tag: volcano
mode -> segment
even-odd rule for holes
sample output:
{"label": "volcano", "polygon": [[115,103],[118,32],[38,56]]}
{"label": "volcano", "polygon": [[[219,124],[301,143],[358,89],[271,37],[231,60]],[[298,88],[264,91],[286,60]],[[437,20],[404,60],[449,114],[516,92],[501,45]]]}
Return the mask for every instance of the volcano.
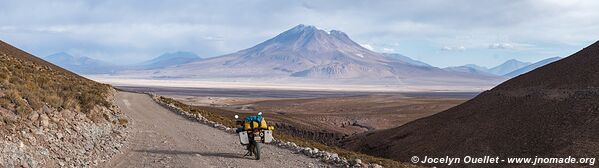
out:
{"label": "volcano", "polygon": [[337,30],[325,31],[312,26],[304,25],[298,25],[280,34],[253,47],[230,54],[205,59],[174,67],[170,67],[148,71],[140,71],[132,72],[137,76],[143,76],[154,78],[214,79],[241,80],[251,79],[268,81],[277,80],[283,80],[287,82],[302,80],[311,80],[312,82],[357,81],[365,83],[420,84],[424,83],[433,84],[441,84],[452,83],[460,85],[471,85],[498,83],[499,78],[460,72],[450,72],[431,66],[424,66],[408,59],[402,59],[368,50],[352,40],[346,33]]}

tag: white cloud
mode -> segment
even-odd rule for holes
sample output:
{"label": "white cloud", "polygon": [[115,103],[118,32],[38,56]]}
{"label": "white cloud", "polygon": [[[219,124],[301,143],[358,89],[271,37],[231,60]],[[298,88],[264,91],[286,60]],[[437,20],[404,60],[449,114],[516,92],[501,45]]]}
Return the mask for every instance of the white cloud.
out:
{"label": "white cloud", "polygon": [[[445,51],[458,51],[494,48],[521,50],[531,48],[523,44],[535,45],[535,50],[528,50],[520,55],[547,55],[543,51],[553,48],[579,48],[597,40],[599,33],[599,1],[528,0],[516,1],[493,0],[481,1],[458,0],[452,1],[425,1],[417,0],[395,1],[353,1],[343,0],[317,1],[305,0],[288,2],[278,1],[246,1],[242,0],[220,1],[195,1],[191,2],[183,0],[161,1],[76,1],[60,0],[46,1],[24,0],[0,0],[0,35],[2,39],[33,53],[42,55],[60,51],[76,50],[82,53],[99,55],[108,61],[127,57],[131,60],[148,58],[164,52],[176,50],[187,50],[196,52],[202,56],[217,56],[250,47],[300,23],[344,31],[358,43],[369,43],[362,46],[368,49],[387,52],[385,48],[398,49],[395,43],[402,43],[402,48],[396,52],[416,55],[424,59],[435,60],[439,46]],[[485,50],[480,55],[492,55],[500,50]],[[505,44],[494,44],[499,41],[511,41]],[[467,35],[467,39],[453,39]]]}
{"label": "white cloud", "polygon": [[465,51],[466,49],[466,47],[462,46],[445,46],[440,49],[443,51]]}
{"label": "white cloud", "polygon": [[491,44],[487,47],[490,49],[514,49],[514,45],[513,45],[509,43],[495,43]]}
{"label": "white cloud", "polygon": [[17,29],[13,26],[0,26],[0,32],[9,31],[13,31]]}

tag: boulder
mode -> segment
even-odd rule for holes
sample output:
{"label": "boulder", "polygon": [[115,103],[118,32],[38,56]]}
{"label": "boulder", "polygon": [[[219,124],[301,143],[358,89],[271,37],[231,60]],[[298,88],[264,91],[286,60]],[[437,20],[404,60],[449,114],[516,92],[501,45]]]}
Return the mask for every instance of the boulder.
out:
{"label": "boulder", "polygon": [[33,111],[29,116],[28,119],[31,121],[37,121],[39,117],[39,115],[37,111]]}
{"label": "boulder", "polygon": [[312,154],[312,149],[307,147],[302,149],[302,153],[307,156],[311,156]]}
{"label": "boulder", "polygon": [[370,167],[373,168],[383,168],[383,166],[376,164],[371,164]]}
{"label": "boulder", "polygon": [[39,117],[40,121],[40,126],[44,127],[48,127],[49,123],[49,117],[45,114],[43,114]]}

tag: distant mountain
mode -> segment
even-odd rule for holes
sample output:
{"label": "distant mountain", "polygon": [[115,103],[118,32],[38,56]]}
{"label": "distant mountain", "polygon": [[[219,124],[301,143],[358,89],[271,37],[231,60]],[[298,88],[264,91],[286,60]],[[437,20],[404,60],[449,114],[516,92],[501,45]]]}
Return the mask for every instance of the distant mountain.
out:
{"label": "distant mountain", "polygon": [[474,64],[467,64],[463,66],[471,68],[482,71],[487,71],[488,69],[487,67],[481,66]]}
{"label": "distant mountain", "polygon": [[504,75],[504,76],[509,77],[515,77],[522,74],[526,73],[535,69],[543,66],[553,62],[562,59],[559,57],[553,57],[551,58],[545,59],[535,63],[521,68],[513,71],[509,73]]}
{"label": "distant mountain", "polygon": [[79,74],[114,74],[122,71],[141,70],[156,69],[179,65],[203,59],[192,52],[180,52],[166,53],[153,59],[136,64],[132,65],[120,66],[109,63],[99,60],[83,56],[74,56],[64,52],[53,54],[44,58],[46,60],[52,63],[71,71],[75,72]]}
{"label": "distant mountain", "polygon": [[[599,94],[599,41],[572,55],[563,59],[553,58],[541,63],[553,62],[509,80],[488,91],[483,92],[474,98],[462,104],[431,116],[414,121],[396,128],[365,133],[346,140],[342,146],[364,153],[408,162],[415,156],[432,158],[474,156],[490,156],[502,158],[511,157],[532,157],[542,156],[547,158],[577,156],[595,156],[599,148]],[[530,167],[525,165],[511,165],[503,162],[496,164],[486,164],[482,167]],[[557,164],[546,164],[540,167],[585,167],[589,164],[573,164],[569,166]],[[461,164],[457,167],[481,167],[476,164]],[[425,167],[437,166],[444,167],[448,164],[429,164]]]}
{"label": "distant mountain", "polygon": [[[393,77],[392,67],[386,66],[378,66],[383,62],[390,62],[387,58],[382,55],[369,50],[352,41],[345,33],[335,30],[328,32],[318,29],[313,26],[299,25],[251,48],[213,59],[222,61],[222,68],[217,68],[228,72],[232,70],[237,73],[226,74],[218,73],[214,75],[224,76],[269,77],[273,75],[284,76],[322,78],[352,78],[367,77],[380,78]],[[188,65],[194,67],[202,67],[195,64]],[[406,68],[415,68],[415,67],[407,65]]]}
{"label": "distant mountain", "polygon": [[502,76],[509,73],[519,69],[527,66],[531,64],[527,62],[523,62],[513,59],[512,59],[492,68],[489,68],[472,64],[468,64],[461,66],[450,67],[444,68],[443,69],[447,71],[458,72],[470,73],[483,75],[498,76]]}
{"label": "distant mountain", "polygon": [[488,70],[486,67],[479,66],[474,64],[467,64],[465,65],[461,66],[447,67],[442,69],[447,71],[454,72],[458,72],[476,74],[490,76],[495,76],[495,75],[488,72],[489,68]]}
{"label": "distant mountain", "polygon": [[298,25],[270,39],[250,48],[222,56],[209,58],[177,66],[145,71],[127,72],[130,74],[152,78],[198,78],[205,79],[212,78],[232,80],[239,79],[261,80],[284,79],[288,82],[294,80],[310,80],[321,82],[345,80],[360,81],[371,83],[397,83],[401,84],[412,83],[432,83],[436,84],[459,83],[459,85],[471,84],[478,85],[482,83],[488,84],[502,80],[497,78],[492,79],[487,76],[455,72],[450,72],[402,57],[393,57],[371,51],[351,40],[346,33],[336,30],[326,31],[318,29],[314,26]]}
{"label": "distant mountain", "polygon": [[203,59],[195,54],[196,53],[179,51],[178,52],[166,53],[155,58],[141,63],[134,66],[134,67],[144,69],[154,69],[163,68],[171,66],[174,66],[191,62]]}
{"label": "distant mountain", "polygon": [[121,69],[118,66],[99,60],[83,56],[74,56],[64,52],[60,52],[48,56],[44,58],[47,61],[73,72],[80,74],[109,74],[114,73]]}
{"label": "distant mountain", "polygon": [[427,67],[434,67],[426,63],[412,59],[412,58],[400,54],[394,53],[381,53],[384,55],[391,58],[396,59],[399,61],[407,63],[413,65]]}
{"label": "distant mountain", "polygon": [[523,62],[513,59],[511,59],[497,66],[487,70],[487,72],[500,76],[505,75],[518,69],[522,68],[531,64],[532,63],[527,62]]}

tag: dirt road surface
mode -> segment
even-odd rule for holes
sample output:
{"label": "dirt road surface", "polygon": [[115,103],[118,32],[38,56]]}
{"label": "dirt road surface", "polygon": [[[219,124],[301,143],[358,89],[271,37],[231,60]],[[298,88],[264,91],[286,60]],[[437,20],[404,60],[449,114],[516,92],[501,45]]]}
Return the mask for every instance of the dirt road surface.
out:
{"label": "dirt road surface", "polygon": [[245,150],[239,143],[237,136],[200,123],[191,121],[168,110],[157,104],[148,95],[123,92],[118,92],[117,97],[117,104],[129,118],[130,132],[127,147],[123,153],[116,156],[102,166],[109,167],[226,167],[329,167],[316,159],[302,155],[294,154],[290,151],[270,145],[262,145],[261,151],[262,157],[260,161],[249,157],[243,157]]}

